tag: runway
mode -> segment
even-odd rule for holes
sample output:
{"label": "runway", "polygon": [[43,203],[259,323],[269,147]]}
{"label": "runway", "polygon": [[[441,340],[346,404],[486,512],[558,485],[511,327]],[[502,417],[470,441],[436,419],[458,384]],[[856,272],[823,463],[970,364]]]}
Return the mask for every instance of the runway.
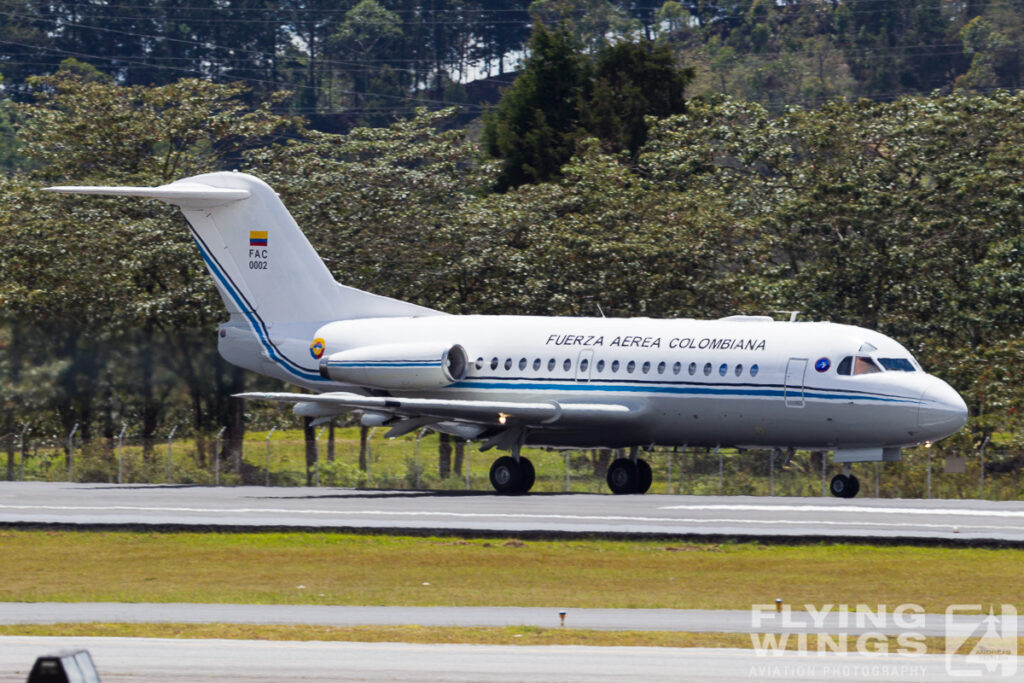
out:
{"label": "runway", "polygon": [[[551,681],[709,681],[735,683],[762,680],[833,682],[837,680],[938,681],[963,680],[963,671],[986,674],[984,667],[961,656],[948,659],[941,655],[781,653],[777,655],[758,655],[755,651],[734,649],[556,646],[421,645],[400,643],[304,642],[164,639],[1,637],[0,642],[0,682],[23,682],[36,656],[78,647],[90,651],[101,680],[133,681],[361,681],[366,679],[396,681]],[[990,672],[986,680],[1008,680],[1001,672],[1019,669],[1019,658],[1011,658],[997,677]]]}
{"label": "runway", "polygon": [[826,539],[1024,544],[1024,502],[1016,501],[795,498],[769,497],[712,497],[654,495],[542,494],[503,496],[483,492],[375,491],[344,489],[81,484],[25,482],[4,482],[0,484],[0,524],[219,529],[263,529],[272,528],[394,531],[516,535],[588,535],[762,538],[766,539]]}
{"label": "runway", "polygon": [[[813,633],[858,635],[867,634],[898,635],[911,632],[925,636],[944,636],[947,629],[947,615],[914,611],[896,612],[892,610],[869,612],[823,610],[814,614],[787,606],[778,614],[773,605],[754,606],[747,610],[618,609],[560,607],[465,607],[261,605],[173,603],[45,603],[0,603],[0,625],[80,623],[216,623],[274,625],[308,625],[340,627],[374,625],[384,626],[407,625],[446,627],[490,627],[529,626],[548,629],[562,627],[559,611],[565,611],[564,627],[574,629],[739,633]],[[956,626],[976,632],[985,625],[986,614],[956,614]],[[1024,633],[1024,615],[1015,618],[1016,633]]]}

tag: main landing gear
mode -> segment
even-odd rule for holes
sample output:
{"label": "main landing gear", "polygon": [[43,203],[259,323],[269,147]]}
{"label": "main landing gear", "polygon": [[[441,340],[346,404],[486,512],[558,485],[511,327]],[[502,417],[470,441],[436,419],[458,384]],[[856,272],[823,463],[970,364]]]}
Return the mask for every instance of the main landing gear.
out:
{"label": "main landing gear", "polygon": [[612,492],[616,494],[642,494],[647,492],[651,485],[653,478],[651,467],[646,461],[637,457],[637,449],[633,447],[629,458],[619,458],[612,462],[607,472],[607,482]]}
{"label": "main landing gear", "polygon": [[498,493],[507,494],[523,494],[529,492],[535,482],[535,470],[530,460],[522,456],[502,456],[495,460],[490,469],[490,481],[493,487]]}
{"label": "main landing gear", "polygon": [[852,498],[856,496],[859,491],[860,486],[859,481],[855,475],[845,473],[836,475],[830,482],[830,491],[833,496],[843,498]]}

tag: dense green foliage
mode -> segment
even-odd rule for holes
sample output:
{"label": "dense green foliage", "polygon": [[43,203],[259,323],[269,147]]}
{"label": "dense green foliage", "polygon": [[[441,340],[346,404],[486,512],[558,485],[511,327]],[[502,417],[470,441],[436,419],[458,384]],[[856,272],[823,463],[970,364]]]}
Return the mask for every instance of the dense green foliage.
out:
{"label": "dense green foliage", "polygon": [[[21,94],[29,76],[52,73],[68,56],[88,62],[127,85],[166,85],[184,77],[246,83],[259,98],[283,88],[295,92],[290,104],[299,113],[317,115],[317,125],[339,129],[355,122],[378,124],[410,113],[415,105],[469,104],[474,111],[497,92],[493,86],[482,96],[467,84],[483,76],[503,75],[517,68],[535,20],[552,27],[565,23],[588,54],[606,45],[646,38],[667,47],[681,64],[695,66],[696,78],[690,95],[721,93],[756,101],[777,112],[788,104],[815,106],[835,97],[865,97],[882,100],[934,91],[1012,89],[1022,86],[1023,0],[987,0],[957,3],[932,0],[726,0],[654,0],[644,3],[604,0],[349,0],[217,1],[127,3],[70,1],[0,0],[0,70],[15,93]],[[512,83],[507,75],[491,85]]]}
{"label": "dense green foliage", "polygon": [[684,89],[693,76],[692,69],[676,69],[670,49],[663,45],[625,42],[601,47],[591,61],[565,25],[550,30],[538,23],[534,30],[522,71],[514,83],[503,95],[496,109],[484,117],[483,144],[488,154],[503,161],[496,188],[501,191],[527,183],[549,180],[557,175],[576,150],[578,143],[587,136],[598,137],[609,151],[628,150],[634,157],[647,137],[647,116],[665,117],[685,111]]}

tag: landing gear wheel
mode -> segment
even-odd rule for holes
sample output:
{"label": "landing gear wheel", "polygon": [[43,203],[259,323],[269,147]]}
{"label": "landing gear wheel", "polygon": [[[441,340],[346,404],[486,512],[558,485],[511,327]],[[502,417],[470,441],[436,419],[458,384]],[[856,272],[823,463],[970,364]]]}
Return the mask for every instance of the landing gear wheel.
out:
{"label": "landing gear wheel", "polygon": [[519,493],[522,489],[523,477],[523,470],[512,456],[502,456],[495,460],[491,467],[489,476],[492,486],[498,493],[507,494]]}
{"label": "landing gear wheel", "polygon": [[607,474],[607,482],[611,491],[615,494],[628,494],[636,492],[639,475],[637,466],[632,460],[624,458],[618,458],[609,467]]}
{"label": "landing gear wheel", "polygon": [[524,494],[529,492],[535,481],[535,470],[531,461],[525,457],[520,456],[519,465],[521,471],[522,479],[520,486],[519,492]]}
{"label": "landing gear wheel", "polygon": [[648,462],[643,459],[638,459],[636,463],[637,467],[637,478],[636,493],[643,494],[647,492],[652,484],[653,478],[652,470]]}
{"label": "landing gear wheel", "polygon": [[852,498],[859,492],[859,481],[854,475],[838,474],[830,481],[830,491],[833,496],[843,498]]}
{"label": "landing gear wheel", "polygon": [[860,487],[859,479],[854,475],[850,474],[852,475],[848,475],[851,485],[851,491],[848,496],[849,498],[853,498],[859,493]]}

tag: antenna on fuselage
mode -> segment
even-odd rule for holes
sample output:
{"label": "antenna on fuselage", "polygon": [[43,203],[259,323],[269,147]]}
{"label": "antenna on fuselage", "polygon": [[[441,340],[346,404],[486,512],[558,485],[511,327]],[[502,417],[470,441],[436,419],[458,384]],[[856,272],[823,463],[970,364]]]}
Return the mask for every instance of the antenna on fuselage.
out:
{"label": "antenna on fuselage", "polygon": [[775,313],[784,313],[789,315],[789,322],[796,322],[801,311],[791,310],[776,310]]}
{"label": "antenna on fuselage", "polygon": [[596,305],[601,317],[604,318],[606,317],[599,303],[596,303]]}

